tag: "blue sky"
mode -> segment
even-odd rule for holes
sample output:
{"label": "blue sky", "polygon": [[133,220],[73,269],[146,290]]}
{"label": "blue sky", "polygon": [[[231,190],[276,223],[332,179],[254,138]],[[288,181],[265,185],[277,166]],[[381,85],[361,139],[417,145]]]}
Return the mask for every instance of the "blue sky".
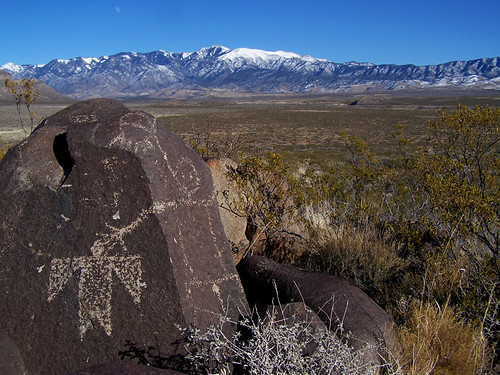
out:
{"label": "blue sky", "polygon": [[268,50],[283,50],[339,62],[356,61],[361,62],[427,65],[450,61],[500,56],[500,0],[422,0],[418,1],[396,0],[341,0],[317,1],[234,0],[230,1],[168,0],[102,0],[98,1],[44,0],[18,2],[2,0],[0,30],[2,42],[0,49],[0,65],[10,62],[21,64],[45,63],[56,58],[90,57],[116,54],[120,52],[148,52],[161,49],[172,52],[190,52],[212,45],[223,45],[229,48],[247,47]]}

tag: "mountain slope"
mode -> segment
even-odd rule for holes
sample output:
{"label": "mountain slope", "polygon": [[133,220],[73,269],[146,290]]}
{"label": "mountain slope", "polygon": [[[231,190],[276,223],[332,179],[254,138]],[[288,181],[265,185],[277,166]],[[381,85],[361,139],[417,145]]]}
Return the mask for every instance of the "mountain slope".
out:
{"label": "mountain slope", "polygon": [[213,46],[190,53],[172,53],[164,51],[156,51],[148,53],[124,53],[96,58],[76,58],[69,60],[55,60],[43,65],[17,65],[9,63],[0,67],[15,77],[33,77],[41,80],[62,94],[81,99],[93,97],[163,97],[166,92],[177,89],[221,89],[239,92],[294,92],[298,93],[343,91],[356,86],[389,90],[406,88],[437,87],[482,88],[500,89],[500,58],[487,58],[468,61],[456,61],[438,65],[421,66],[409,65],[376,65],[369,63],[338,63],[282,51],[273,52],[243,48],[231,50],[221,46]]}
{"label": "mountain slope", "polygon": [[[41,81],[37,81],[36,84],[37,89],[39,92],[39,96],[36,101],[36,103],[73,103],[75,100],[69,97],[63,95],[57,92],[52,88],[47,85]],[[10,79],[13,77],[6,71],[0,70],[0,103],[6,103],[11,104],[15,103],[14,99],[7,89],[4,83],[5,79]]]}

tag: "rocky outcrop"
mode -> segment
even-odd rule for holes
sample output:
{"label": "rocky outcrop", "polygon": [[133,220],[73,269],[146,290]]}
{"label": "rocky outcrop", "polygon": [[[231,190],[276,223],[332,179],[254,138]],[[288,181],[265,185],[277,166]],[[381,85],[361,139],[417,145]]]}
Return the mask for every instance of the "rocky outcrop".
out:
{"label": "rocky outcrop", "polygon": [[282,304],[293,302],[302,302],[314,311],[331,330],[337,333],[341,333],[343,338],[347,337],[350,344],[357,350],[365,350],[372,347],[367,355],[367,361],[378,361],[379,348],[393,347],[393,339],[391,331],[393,322],[390,316],[361,290],[346,280],[319,272],[300,269],[290,265],[280,264],[266,258],[258,256],[249,256],[240,262],[237,268],[249,302],[251,306],[256,306],[257,310],[263,312],[278,301]]}
{"label": "rocky outcrop", "polygon": [[78,103],[50,117],[27,139],[10,150],[0,164],[0,208],[3,218],[0,227],[0,317],[0,332],[5,332],[18,346],[29,374],[63,374],[101,363],[114,361],[128,339],[143,348],[153,345],[166,355],[173,355],[179,348],[173,344],[179,337],[179,327],[193,325],[203,329],[216,322],[219,315],[227,312],[236,320],[236,303],[245,300],[219,216],[210,173],[202,159],[179,138],[158,124],[151,115],[138,111],[131,111],[116,101],[97,99]]}
{"label": "rocky outcrop", "polygon": [[212,175],[216,196],[219,207],[219,211],[224,229],[226,235],[229,241],[233,251],[233,255],[236,264],[241,258],[241,256],[250,243],[245,234],[247,229],[247,218],[245,214],[239,210],[237,202],[242,198],[238,193],[234,185],[226,175],[230,168],[237,169],[237,163],[230,159],[226,158],[212,158],[205,161]]}

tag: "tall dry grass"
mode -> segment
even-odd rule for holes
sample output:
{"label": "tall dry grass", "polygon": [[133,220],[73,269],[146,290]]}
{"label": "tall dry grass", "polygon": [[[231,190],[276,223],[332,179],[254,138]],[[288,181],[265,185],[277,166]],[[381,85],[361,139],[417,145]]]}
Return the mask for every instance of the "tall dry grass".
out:
{"label": "tall dry grass", "polygon": [[404,327],[398,330],[397,335],[399,342],[399,351],[397,355],[403,373],[411,375],[423,375],[482,374],[487,368],[489,353],[487,343],[480,327],[463,321],[458,314],[447,305],[442,308],[436,304],[427,303],[413,304],[408,320]]}

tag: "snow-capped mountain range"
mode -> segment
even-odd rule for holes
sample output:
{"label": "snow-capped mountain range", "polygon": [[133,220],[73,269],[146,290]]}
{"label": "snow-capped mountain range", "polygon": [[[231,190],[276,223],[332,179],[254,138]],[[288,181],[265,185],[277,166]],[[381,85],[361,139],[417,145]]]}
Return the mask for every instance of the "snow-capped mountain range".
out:
{"label": "snow-capped mountain range", "polygon": [[148,53],[121,53],[111,56],[84,58],[79,57],[68,60],[57,59],[41,65],[17,65],[10,62],[0,67],[16,78],[33,78],[41,80],[59,92],[74,98],[82,99],[96,97],[128,98],[141,97],[166,97],[176,90],[208,90],[219,89],[240,92],[277,93],[283,92],[312,93],[370,89],[391,90],[413,88],[439,87],[500,89],[500,57],[486,58],[468,61],[455,61],[437,65],[420,66],[410,65],[377,65],[369,63],[337,63],[327,60],[280,51],[274,52],[246,48],[230,49],[220,46],[212,46],[190,53],[173,53],[160,50]]}

